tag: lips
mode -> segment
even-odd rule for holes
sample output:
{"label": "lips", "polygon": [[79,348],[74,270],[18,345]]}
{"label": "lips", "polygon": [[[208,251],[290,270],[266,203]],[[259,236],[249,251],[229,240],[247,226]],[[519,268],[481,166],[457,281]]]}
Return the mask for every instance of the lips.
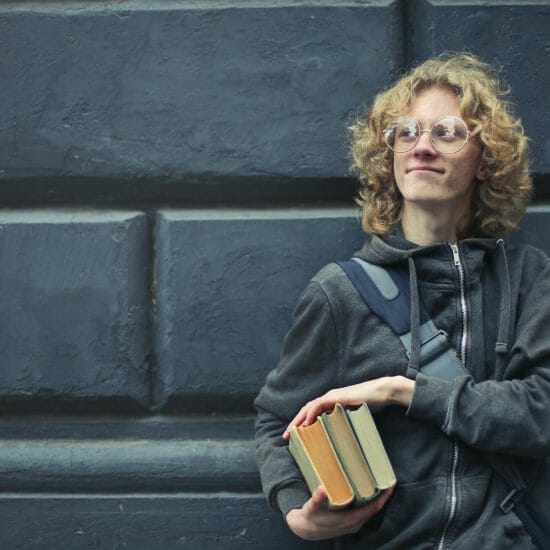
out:
{"label": "lips", "polygon": [[445,171],[442,169],[430,166],[425,166],[421,165],[419,166],[414,166],[406,170],[407,173],[417,171],[426,172],[424,171],[431,172],[442,174]]}

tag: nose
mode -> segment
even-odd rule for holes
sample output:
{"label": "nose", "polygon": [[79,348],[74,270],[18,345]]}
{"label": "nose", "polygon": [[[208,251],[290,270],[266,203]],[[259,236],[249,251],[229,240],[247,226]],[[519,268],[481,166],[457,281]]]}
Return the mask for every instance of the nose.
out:
{"label": "nose", "polygon": [[431,156],[435,156],[438,154],[431,141],[431,130],[422,130],[420,132],[418,140],[416,144],[413,149],[413,154],[416,156],[423,156],[427,155]]}

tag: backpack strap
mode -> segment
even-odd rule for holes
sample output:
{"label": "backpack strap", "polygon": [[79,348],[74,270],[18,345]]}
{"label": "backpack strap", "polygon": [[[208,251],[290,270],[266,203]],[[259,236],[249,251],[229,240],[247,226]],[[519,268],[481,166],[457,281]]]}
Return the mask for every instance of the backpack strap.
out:
{"label": "backpack strap", "polygon": [[[386,322],[400,339],[409,357],[411,349],[410,302],[409,274],[406,269],[399,267],[384,267],[370,263],[357,257],[337,263],[347,275],[365,302],[373,312]],[[438,329],[430,318],[425,306],[421,303],[420,308],[419,333],[421,342],[420,347],[420,366],[423,374],[448,380],[468,374],[451,346],[446,332]]]}

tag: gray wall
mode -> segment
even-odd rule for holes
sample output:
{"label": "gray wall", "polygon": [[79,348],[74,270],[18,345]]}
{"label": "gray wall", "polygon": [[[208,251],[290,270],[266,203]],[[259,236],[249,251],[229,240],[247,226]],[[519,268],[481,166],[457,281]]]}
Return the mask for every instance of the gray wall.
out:
{"label": "gray wall", "polygon": [[332,545],[308,545],[293,537],[263,502],[253,456],[252,401],[268,371],[275,366],[294,303],[309,277],[324,263],[349,256],[363,241],[351,201],[357,186],[347,171],[346,127],[351,119],[405,68],[443,50],[468,49],[501,66],[531,140],[536,202],[513,239],[549,249],[550,208],[545,206],[550,178],[550,112],[544,91],[550,87],[550,6],[548,2],[328,1],[79,1],[3,1],[0,10],[0,286],[3,295],[0,322],[0,545],[5,548],[328,548]]}

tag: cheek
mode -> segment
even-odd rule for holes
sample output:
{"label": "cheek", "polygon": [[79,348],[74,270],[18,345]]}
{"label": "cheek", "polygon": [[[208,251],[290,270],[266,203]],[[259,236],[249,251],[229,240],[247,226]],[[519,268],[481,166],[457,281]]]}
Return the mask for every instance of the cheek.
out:
{"label": "cheek", "polygon": [[475,181],[478,179],[484,179],[477,177],[482,175],[482,168],[481,151],[474,149],[470,149],[469,154],[465,154],[461,159],[457,159],[457,163],[456,166],[457,172],[462,172],[463,177],[471,182]]}
{"label": "cheek", "polygon": [[391,175],[397,180],[400,176],[403,171],[402,167],[403,165],[403,161],[402,156],[394,156],[394,158],[391,166],[392,170],[391,171]]}
{"label": "cheek", "polygon": [[478,165],[471,162],[465,160],[462,164],[458,163],[455,169],[455,173],[457,174],[457,180],[464,185],[470,185],[476,182],[477,180]]}

